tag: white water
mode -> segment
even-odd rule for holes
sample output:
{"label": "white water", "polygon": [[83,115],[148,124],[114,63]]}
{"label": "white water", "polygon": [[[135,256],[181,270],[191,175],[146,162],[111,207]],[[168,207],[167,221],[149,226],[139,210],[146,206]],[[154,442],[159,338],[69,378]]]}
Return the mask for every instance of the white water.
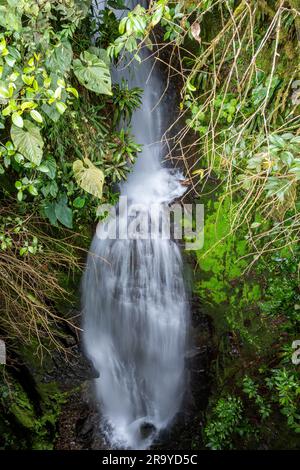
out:
{"label": "white water", "polygon": [[[175,242],[159,238],[151,240],[101,240],[95,235],[88,258],[83,284],[83,314],[84,343],[86,351],[100,375],[96,382],[96,393],[103,419],[101,426],[105,431],[111,447],[139,449],[148,448],[161,430],[170,426],[181,405],[186,383],[184,362],[189,316],[185,288],[182,273],[182,260],[180,251]],[[143,149],[127,182],[121,186],[121,194],[127,196],[131,204],[143,203],[149,211],[152,203],[164,205],[183,194],[184,190],[174,172],[161,166],[163,147],[160,142],[166,113],[173,112],[159,105],[152,111],[161,94],[161,78],[157,70],[151,73],[152,61],[148,60],[139,65],[117,73],[117,80],[125,75],[130,87],[138,86],[144,89],[142,107],[134,113],[131,126],[136,141],[143,144]],[[125,219],[119,223],[127,223]]]}

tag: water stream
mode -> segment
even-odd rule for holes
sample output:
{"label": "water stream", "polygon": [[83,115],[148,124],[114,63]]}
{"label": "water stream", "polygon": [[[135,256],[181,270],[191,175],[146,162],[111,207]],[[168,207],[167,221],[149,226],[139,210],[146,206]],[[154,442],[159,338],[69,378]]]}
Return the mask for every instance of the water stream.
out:
{"label": "water stream", "polygon": [[[179,247],[175,242],[162,236],[146,239],[142,236],[134,239],[101,239],[98,234],[113,222],[109,221],[99,226],[92,243],[83,282],[83,324],[85,349],[99,375],[95,382],[96,397],[101,407],[102,420],[101,426],[112,448],[148,449],[162,430],[169,427],[180,409],[186,386],[185,359],[189,321],[188,303],[184,284],[182,259]],[[143,104],[133,115],[131,128],[137,142],[144,146],[127,181],[120,188],[121,195],[128,197],[128,211],[134,221],[134,203],[143,204],[143,211],[150,213],[151,207],[162,208],[184,193],[184,189],[180,183],[178,174],[162,165],[164,150],[161,138],[165,131],[164,123],[169,121],[168,115],[174,111],[163,104],[156,106],[161,96],[163,78],[156,67],[152,70],[153,62],[145,56],[142,64],[132,63],[124,69],[114,71],[114,79],[118,81],[125,77],[131,87],[138,86],[143,89]],[[120,226],[128,225],[128,219],[122,212],[119,221]],[[136,2],[126,2],[130,7]]]}

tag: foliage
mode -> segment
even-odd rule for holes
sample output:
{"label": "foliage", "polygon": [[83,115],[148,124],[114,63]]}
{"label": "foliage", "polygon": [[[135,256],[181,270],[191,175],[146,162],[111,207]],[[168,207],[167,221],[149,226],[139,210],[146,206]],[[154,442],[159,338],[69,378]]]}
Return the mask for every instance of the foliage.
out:
{"label": "foliage", "polygon": [[[73,172],[76,180],[79,186],[86,191],[91,194],[101,199],[102,195],[102,190],[104,179],[104,173],[99,169],[93,165],[91,161],[86,157],[83,162],[80,160],[76,160],[73,164]],[[86,167],[83,167],[85,163]]]}
{"label": "foliage", "polygon": [[213,450],[218,450],[232,447],[231,440],[232,433],[238,433],[243,434],[245,431],[245,423],[242,422],[242,415],[243,407],[241,399],[239,397],[229,396],[228,397],[219,399],[212,412],[213,417],[207,425],[204,430],[205,437],[207,442],[207,446]]}
{"label": "foliage", "polygon": [[[111,183],[125,179],[140,147],[132,139],[129,132],[116,131],[114,116],[123,115],[129,120],[134,109],[140,102],[138,90],[126,90],[126,105],[112,95],[109,68],[110,63],[106,51],[90,43],[92,22],[88,16],[90,2],[67,1],[39,2],[24,0],[1,2],[0,37],[0,197],[1,201],[0,226],[0,269],[2,273],[0,287],[0,326],[5,338],[12,342],[16,336],[22,344],[37,338],[37,352],[42,355],[44,348],[62,347],[58,340],[60,329],[57,325],[69,319],[59,317],[55,309],[57,298],[64,298],[67,304],[69,293],[60,284],[61,275],[70,274],[80,268],[79,252],[86,243],[83,235],[96,218],[98,203],[104,201],[116,202],[117,195],[111,190]],[[78,228],[82,234],[75,244],[76,234],[62,231],[61,227],[68,229]]]}
{"label": "foliage", "polygon": [[279,404],[281,413],[287,418],[287,423],[296,433],[300,433],[300,411],[299,406],[300,386],[298,374],[290,371],[285,368],[277,369],[272,370],[272,376],[266,380],[268,388],[274,393],[273,397],[273,401]]}
{"label": "foliage", "polygon": [[[60,412],[61,407],[65,401],[65,397],[58,389],[55,383],[45,384],[39,384],[37,392],[42,405],[38,412],[36,405],[29,397],[22,386],[15,380],[9,376],[9,381],[0,385],[0,406],[2,410],[0,421],[1,436],[0,441],[0,449],[16,449],[53,450],[53,441],[56,431],[55,425]],[[13,433],[9,420],[13,420],[20,436],[18,441]]]}
{"label": "foliage", "polygon": [[[132,148],[134,144],[124,134],[120,136],[127,150],[117,153],[111,151],[115,144],[116,135],[111,138],[107,127],[95,121],[101,118],[94,112],[87,124],[97,139],[105,134],[106,144],[100,144],[105,150],[98,149],[98,154],[92,157],[85,152],[80,155],[80,159],[88,158],[98,166],[97,172],[87,172],[85,178],[91,175],[95,179],[82,185],[72,172],[72,165],[75,160],[73,155],[60,152],[55,148],[50,151],[55,136],[51,129],[61,121],[64,127],[71,114],[73,127],[78,126],[80,108],[87,108],[90,98],[78,84],[99,95],[112,95],[109,68],[109,60],[105,50],[92,46],[85,50],[79,50],[75,40],[88,11],[89,2],[44,2],[40,4],[28,1],[18,2],[8,2],[2,7],[10,20],[0,26],[1,55],[0,60],[0,71],[1,75],[0,92],[2,116],[1,121],[0,175],[4,183],[2,193],[7,195],[15,192],[18,201],[23,204],[32,202],[35,208],[54,225],[61,224],[69,228],[73,227],[74,220],[73,207],[75,207],[76,222],[83,205],[90,204],[89,212],[95,217],[97,202],[83,195],[81,190],[95,184],[96,173],[99,179],[96,197],[101,198],[104,179],[108,174],[108,180],[119,181],[126,177],[128,161],[132,162],[139,147]],[[112,102],[113,116],[124,114],[128,120],[131,116],[133,109],[140,103],[137,93],[127,90],[126,103],[117,99]],[[108,151],[112,165],[100,161],[103,154]],[[110,104],[103,97],[102,104],[109,111]],[[110,122],[113,129],[117,120],[113,117]],[[67,138],[74,140],[73,128]],[[75,206],[68,197],[74,193]],[[94,109],[102,107],[98,102]],[[40,31],[37,41],[36,31]],[[81,145],[87,144],[82,140]]]}
{"label": "foliage", "polygon": [[79,82],[83,85],[88,89],[96,93],[111,95],[111,82],[110,73],[107,64],[102,60],[94,54],[93,54],[88,51],[84,51],[80,56],[80,59],[76,59],[74,62],[74,72]]}
{"label": "foliage", "polygon": [[249,377],[246,375],[243,379],[243,391],[247,394],[250,399],[253,399],[258,407],[259,414],[261,415],[262,419],[265,419],[269,417],[271,412],[271,408],[270,404],[267,404],[264,399],[258,392],[258,388],[254,381]]}
{"label": "foliage", "polygon": [[115,85],[114,87],[113,102],[115,109],[113,120],[113,124],[118,124],[122,119],[126,124],[130,123],[132,116],[134,110],[138,108],[141,104],[141,98],[142,90],[138,88],[129,89],[127,82],[123,79],[120,85]]}

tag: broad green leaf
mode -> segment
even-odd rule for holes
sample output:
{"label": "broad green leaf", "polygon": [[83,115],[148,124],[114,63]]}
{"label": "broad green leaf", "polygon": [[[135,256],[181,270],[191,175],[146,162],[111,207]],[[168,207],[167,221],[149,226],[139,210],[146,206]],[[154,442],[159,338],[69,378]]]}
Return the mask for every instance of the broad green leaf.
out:
{"label": "broad green leaf", "polygon": [[72,47],[69,41],[64,41],[54,48],[52,52],[49,56],[46,61],[46,67],[51,71],[56,73],[60,71],[63,75],[70,70],[73,57]]}
{"label": "broad green leaf", "polygon": [[43,163],[37,167],[37,170],[43,173],[48,173],[49,171],[49,169],[45,163]]}
{"label": "broad green leaf", "polygon": [[80,59],[76,59],[73,63],[74,72],[76,76],[80,83],[93,92],[101,94],[112,95],[111,88],[111,79],[109,69],[106,63],[95,55],[87,51],[86,51],[80,55]]}
{"label": "broad green leaf", "polygon": [[56,173],[56,162],[53,156],[49,155],[47,158],[44,162],[44,164],[48,169],[47,175],[52,181],[55,177]]}
{"label": "broad green leaf", "polygon": [[50,106],[47,104],[43,104],[42,107],[43,112],[54,122],[57,122],[60,118],[61,114],[58,111],[55,106]]}
{"label": "broad green leaf", "polygon": [[0,25],[2,25],[6,30],[19,32],[21,30],[22,26],[21,20],[21,16],[13,13],[10,8],[7,8],[5,12],[1,12],[0,17]]}
{"label": "broad green leaf", "polygon": [[280,136],[276,134],[272,134],[274,135],[270,135],[269,138],[270,143],[278,147],[283,148],[285,145],[285,140]]}
{"label": "broad green leaf", "polygon": [[110,64],[110,60],[106,49],[101,48],[93,46],[91,46],[90,48],[89,46],[88,52],[95,55],[104,62],[109,68]]}
{"label": "broad green leaf", "polygon": [[55,214],[57,218],[58,221],[65,226],[69,228],[72,228],[73,224],[73,216],[72,209],[68,207],[67,202],[67,197],[64,195],[60,197],[60,199],[55,204]]}
{"label": "broad green leaf", "polygon": [[287,166],[291,166],[292,162],[293,164],[294,157],[292,153],[288,151],[285,151],[280,153],[280,158]]}
{"label": "broad green leaf", "polygon": [[55,202],[45,201],[42,206],[42,209],[45,215],[49,220],[51,224],[57,226],[57,219],[55,211]]}
{"label": "broad green leaf", "polygon": [[104,173],[99,169],[87,158],[83,160],[76,160],[73,164],[73,170],[75,178],[79,186],[87,192],[91,194],[100,199],[102,196],[103,187],[104,179]]}
{"label": "broad green leaf", "polygon": [[11,135],[13,143],[16,148],[23,156],[36,165],[40,164],[42,159],[44,143],[39,130],[31,121],[24,120],[24,128],[19,128],[13,124],[11,128]]}

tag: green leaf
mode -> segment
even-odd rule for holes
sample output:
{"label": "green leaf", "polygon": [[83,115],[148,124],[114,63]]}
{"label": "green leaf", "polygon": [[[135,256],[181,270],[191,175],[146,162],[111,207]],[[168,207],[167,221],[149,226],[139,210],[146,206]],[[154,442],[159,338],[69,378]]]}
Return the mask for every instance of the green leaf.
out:
{"label": "green leaf", "polygon": [[65,91],[69,91],[67,92],[72,93],[78,100],[79,96],[78,91],[74,88],[73,87],[69,87],[65,89],[67,90]]}
{"label": "green leaf", "polygon": [[22,80],[26,85],[31,86],[34,80],[34,76],[30,76],[23,74],[22,76]]}
{"label": "green leaf", "polygon": [[269,138],[270,143],[278,147],[283,148],[285,145],[285,141],[281,136],[274,134],[272,135],[270,135]]}
{"label": "green leaf", "polygon": [[47,201],[45,201],[42,206],[42,209],[45,215],[49,220],[51,224],[57,226],[57,219],[55,211],[55,206],[57,205],[53,202]]}
{"label": "green leaf", "polygon": [[70,70],[73,57],[72,47],[69,41],[63,41],[57,45],[59,46],[54,47],[53,51],[46,61],[46,67],[51,71],[57,73],[59,70],[63,75]]}
{"label": "green leaf", "polygon": [[10,93],[8,89],[5,84],[1,84],[0,82],[0,98],[2,99],[6,99],[10,97]]}
{"label": "green leaf", "polygon": [[290,143],[293,144],[300,144],[300,136],[298,136],[294,137],[293,139],[291,139]]}
{"label": "green leaf", "polygon": [[128,22],[128,18],[126,17],[122,18],[119,24],[119,31],[120,35],[123,35],[125,31],[127,20]]}
{"label": "green leaf", "polygon": [[12,115],[12,121],[14,125],[20,128],[23,128],[23,118],[16,112],[15,111]]}
{"label": "green leaf", "polygon": [[91,46],[90,48],[89,46],[88,52],[95,55],[100,59],[109,67],[110,65],[110,59],[109,57],[106,49],[98,48],[100,47]]}
{"label": "green leaf", "polygon": [[250,227],[251,228],[257,228],[262,224],[259,222],[253,222]]}
{"label": "green leaf", "polygon": [[34,187],[36,186],[30,185],[28,189],[30,194],[34,196],[37,196],[38,194],[38,192],[36,188]]}
{"label": "green leaf", "polygon": [[31,162],[37,165],[40,165],[42,158],[43,154],[43,150],[44,143],[39,130],[31,121],[24,120],[24,129],[18,127],[13,124],[11,128],[11,137],[14,145],[19,152],[26,158]]}
{"label": "green leaf", "polygon": [[87,51],[86,51],[80,55],[80,59],[76,59],[73,63],[74,72],[76,76],[80,83],[93,92],[101,94],[112,95],[111,88],[111,79],[109,70],[108,66],[104,61],[100,59],[95,55]]}
{"label": "green leaf", "polygon": [[22,256],[27,253],[28,250],[27,247],[22,247],[19,252],[20,254],[20,256]]}
{"label": "green leaf", "polygon": [[73,202],[73,206],[76,208],[80,209],[84,207],[85,203],[85,198],[81,197],[77,197]]}
{"label": "green leaf", "polygon": [[30,115],[36,122],[41,123],[43,122],[43,118],[39,112],[35,110],[31,110],[30,113]]}
{"label": "green leaf", "polygon": [[52,181],[55,177],[56,173],[56,162],[54,157],[50,155],[51,156],[48,156],[45,162],[44,162],[48,169],[48,176]]}
{"label": "green leaf", "polygon": [[59,222],[65,226],[69,228],[72,228],[73,224],[73,214],[72,209],[68,207],[67,202],[67,197],[64,195],[60,197],[60,199],[55,204],[55,214]]}
{"label": "green leaf", "polygon": [[54,122],[57,122],[60,118],[61,114],[57,111],[56,107],[52,106],[50,106],[47,104],[43,104],[42,107],[43,112]]}
{"label": "green leaf", "polygon": [[53,181],[50,183],[49,190],[52,197],[56,197],[58,193],[58,187],[56,181]]}
{"label": "green leaf", "polygon": [[280,153],[280,158],[287,166],[291,166],[294,160],[294,157],[292,153],[288,151],[285,151]]}
{"label": "green leaf", "polygon": [[56,108],[59,113],[62,114],[64,113],[67,108],[66,104],[62,102],[57,102],[56,104]]}
{"label": "green leaf", "polygon": [[102,195],[104,179],[104,173],[93,164],[87,157],[83,160],[76,160],[73,164],[73,169],[74,175],[78,185],[87,192],[91,194],[100,199],[101,199]]}

